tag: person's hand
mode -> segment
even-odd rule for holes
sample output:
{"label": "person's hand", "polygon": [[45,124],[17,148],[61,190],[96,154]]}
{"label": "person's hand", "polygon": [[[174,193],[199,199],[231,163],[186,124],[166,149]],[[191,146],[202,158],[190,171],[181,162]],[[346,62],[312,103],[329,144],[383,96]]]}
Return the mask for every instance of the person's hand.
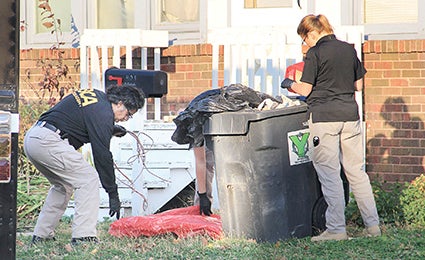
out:
{"label": "person's hand", "polygon": [[200,212],[201,216],[203,214],[207,216],[209,216],[212,214],[211,207],[211,202],[207,196],[206,192],[204,193],[200,193],[198,192],[200,204]]}
{"label": "person's hand", "polygon": [[112,135],[116,137],[123,137],[127,132],[127,131],[123,126],[119,125],[114,125],[113,130],[113,131]]}
{"label": "person's hand", "polygon": [[287,88],[285,89],[291,88],[293,83],[295,83],[295,81],[291,79],[287,78],[285,78],[281,83],[281,88]]}
{"label": "person's hand", "polygon": [[115,215],[118,220],[120,217],[120,213],[121,203],[118,194],[118,192],[112,192],[114,193],[109,193],[109,206],[110,210],[109,212],[109,216],[112,217]]}

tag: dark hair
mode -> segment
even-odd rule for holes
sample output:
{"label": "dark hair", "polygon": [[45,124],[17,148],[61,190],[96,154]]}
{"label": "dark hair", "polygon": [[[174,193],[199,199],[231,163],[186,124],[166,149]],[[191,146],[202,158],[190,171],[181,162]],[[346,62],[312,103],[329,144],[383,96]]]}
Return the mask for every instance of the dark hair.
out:
{"label": "dark hair", "polygon": [[122,86],[112,85],[107,88],[106,92],[108,99],[111,103],[117,104],[121,101],[128,110],[137,110],[143,107],[145,103],[145,96],[143,92],[137,88],[132,86],[124,85]]}
{"label": "dark hair", "polygon": [[311,14],[306,16],[301,20],[301,21],[297,29],[297,34],[301,36],[303,38],[305,38],[309,32],[313,31],[317,31],[319,33],[323,32],[323,31],[329,34],[333,34],[333,29],[328,20],[325,16],[320,14],[316,16],[316,15]]}

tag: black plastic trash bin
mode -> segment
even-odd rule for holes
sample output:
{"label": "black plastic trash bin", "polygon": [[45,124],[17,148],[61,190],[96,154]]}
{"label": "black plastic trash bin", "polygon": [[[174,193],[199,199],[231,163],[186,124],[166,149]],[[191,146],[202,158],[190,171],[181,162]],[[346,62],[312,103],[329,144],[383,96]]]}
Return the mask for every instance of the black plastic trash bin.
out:
{"label": "black plastic trash bin", "polygon": [[[232,237],[252,238],[261,241],[273,242],[294,237],[300,238],[312,235],[313,210],[322,195],[316,173],[308,156],[309,152],[308,138],[309,134],[306,118],[307,105],[303,103],[298,106],[266,111],[226,112],[212,115],[204,125],[204,133],[206,144],[214,153],[216,176],[221,219],[224,233]],[[324,217],[324,209],[316,209],[316,217]],[[325,223],[316,218],[315,223]]]}

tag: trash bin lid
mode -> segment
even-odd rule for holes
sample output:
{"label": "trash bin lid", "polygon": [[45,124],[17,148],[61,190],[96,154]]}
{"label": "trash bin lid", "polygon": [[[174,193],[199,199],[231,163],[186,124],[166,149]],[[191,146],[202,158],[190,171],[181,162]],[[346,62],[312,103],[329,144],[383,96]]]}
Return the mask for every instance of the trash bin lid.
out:
{"label": "trash bin lid", "polygon": [[224,112],[211,115],[206,121],[203,126],[203,135],[243,135],[248,133],[249,125],[252,122],[264,120],[275,117],[282,117],[293,114],[304,113],[307,111],[307,103],[303,103],[300,105],[273,110],[261,111],[246,111]]}

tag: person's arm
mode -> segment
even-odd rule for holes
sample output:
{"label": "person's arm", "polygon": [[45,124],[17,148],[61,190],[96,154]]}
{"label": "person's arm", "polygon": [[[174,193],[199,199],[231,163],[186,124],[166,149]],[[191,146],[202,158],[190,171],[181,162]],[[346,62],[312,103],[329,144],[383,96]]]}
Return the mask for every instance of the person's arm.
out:
{"label": "person's arm", "polygon": [[198,193],[205,193],[206,191],[206,164],[205,149],[202,145],[202,147],[193,147],[195,157],[196,169],[196,180],[198,189]]}
{"label": "person's arm", "polygon": [[115,175],[113,157],[110,148],[110,141],[112,137],[114,122],[114,115],[110,104],[104,100],[100,101],[94,103],[83,108],[84,110],[84,119],[87,132],[92,150],[94,164],[102,186],[108,194],[110,211],[109,212],[110,217],[116,216],[118,220],[120,217],[120,213],[121,203],[119,197],[118,188]]}
{"label": "person's arm", "polygon": [[363,79],[361,79],[357,80],[354,84],[355,84],[355,90],[358,91],[362,91],[363,89]]}
{"label": "person's arm", "polygon": [[312,85],[308,83],[303,82],[299,83],[294,82],[291,87],[290,89],[300,95],[303,96],[307,97],[311,92],[312,90]]}
{"label": "person's arm", "polygon": [[289,90],[287,91],[291,91],[306,97],[311,93],[312,89],[312,84],[306,83],[304,82],[298,83],[291,79],[287,78],[286,78],[282,81],[281,86],[281,88],[285,88]]}
{"label": "person's arm", "polygon": [[206,166],[206,156],[205,147],[203,146],[201,147],[195,147],[193,148],[195,157],[196,165],[196,180],[198,189],[197,192],[199,197],[200,211],[200,215],[204,214],[209,217],[212,213],[211,208],[211,202],[207,195],[206,186],[206,178],[207,173]]}

